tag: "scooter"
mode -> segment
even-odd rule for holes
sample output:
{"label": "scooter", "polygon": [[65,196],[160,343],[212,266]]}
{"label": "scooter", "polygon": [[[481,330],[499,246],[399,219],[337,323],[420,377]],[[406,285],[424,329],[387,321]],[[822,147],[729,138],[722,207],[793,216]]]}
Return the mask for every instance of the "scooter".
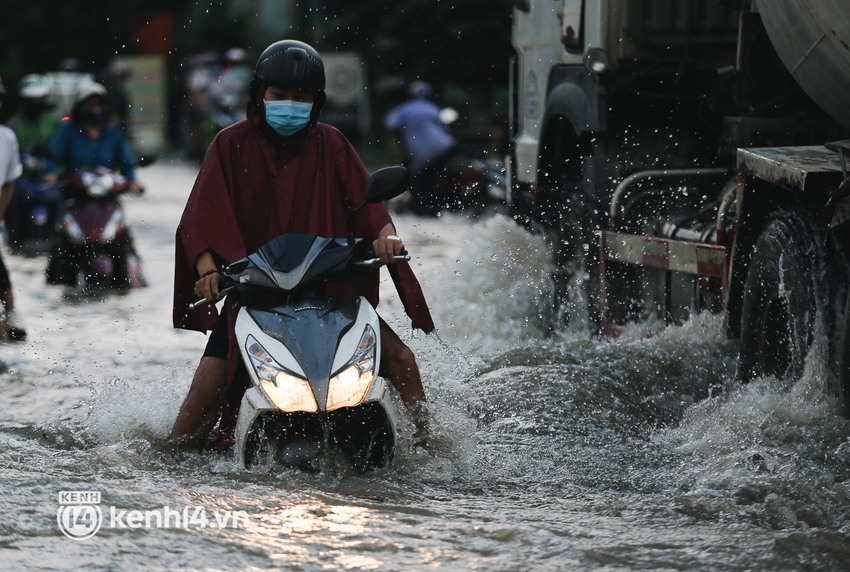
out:
{"label": "scooter", "polygon": [[[218,431],[222,435],[233,434],[238,462],[244,468],[267,463],[312,472],[320,470],[322,457],[331,451],[340,452],[359,472],[387,465],[393,457],[398,437],[397,391],[378,371],[381,357],[380,328],[377,314],[365,298],[348,301],[330,301],[319,296],[325,282],[351,277],[366,268],[378,268],[382,262],[366,250],[366,243],[350,234],[347,239],[326,238],[303,234],[284,234],[268,242],[255,253],[224,268],[222,290],[229,304],[234,297],[241,304],[234,324],[241,360],[250,377],[250,386],[242,394],[235,425]],[[399,195],[409,187],[410,176],[404,167],[389,167],[376,172],[367,182],[365,203],[349,211],[347,223],[368,203],[377,203]],[[410,260],[406,252],[396,258]],[[207,302],[201,299],[191,307]]]}
{"label": "scooter", "polygon": [[28,152],[22,153],[21,158],[24,169],[21,177],[17,179],[13,195],[4,217],[7,243],[13,253],[35,254],[49,252],[55,239],[56,216],[61,202],[61,186],[45,184],[42,180],[46,160],[53,154],[48,147],[39,146]]}
{"label": "scooter", "polygon": [[507,195],[505,170],[501,162],[493,160],[486,161],[479,159],[473,150],[465,148],[459,148],[444,160],[442,166],[443,176],[435,179],[436,185],[426,189],[419,188],[420,192],[426,191],[425,195],[411,197],[411,209],[418,215],[434,215],[443,210],[460,211],[479,216],[487,207],[497,207],[505,204]]}
{"label": "scooter", "polygon": [[207,146],[211,143],[217,133],[235,123],[245,116],[245,107],[244,103],[240,97],[234,94],[225,92],[211,94],[209,114],[206,119],[204,132]]}
{"label": "scooter", "polygon": [[66,181],[65,192],[69,200],[65,205],[58,231],[56,243],[50,254],[47,271],[47,283],[52,284],[62,284],[73,287],[81,293],[99,292],[108,289],[125,290],[147,286],[140,261],[134,250],[123,208],[117,198],[130,189],[130,183],[121,175],[103,167],[81,169]]}

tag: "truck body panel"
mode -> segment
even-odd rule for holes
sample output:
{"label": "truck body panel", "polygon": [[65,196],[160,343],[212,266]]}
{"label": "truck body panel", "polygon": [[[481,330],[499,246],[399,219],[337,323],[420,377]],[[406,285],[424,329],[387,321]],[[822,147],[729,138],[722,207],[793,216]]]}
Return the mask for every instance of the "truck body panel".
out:
{"label": "truck body panel", "polygon": [[766,31],[779,56],[794,78],[812,99],[835,119],[850,128],[850,6],[846,0],[757,0],[756,4]]}
{"label": "truck body panel", "polygon": [[836,187],[842,180],[841,162],[838,153],[822,146],[811,146],[759,148],[738,149],[737,164],[739,172],[787,189],[802,192],[819,192]]}
{"label": "truck body panel", "polygon": [[[850,143],[836,141],[850,137],[850,7],[845,0],[518,0],[515,15],[514,109],[510,212],[519,222],[549,235],[553,249],[554,319],[572,314],[558,309],[586,298],[592,331],[614,333],[628,321],[655,319],[674,324],[699,311],[725,312],[728,336],[741,339],[742,376],[798,374],[812,340],[815,317],[824,315],[834,354],[835,371],[850,410],[850,180],[847,170]],[[569,285],[578,272],[585,296],[570,294]]]}
{"label": "truck body panel", "polygon": [[536,183],[536,172],[538,148],[546,93],[546,80],[552,67],[561,61],[561,48],[558,15],[558,5],[554,2],[544,2],[536,1],[530,3],[529,13],[519,11],[513,22],[513,41],[519,62],[515,80],[517,95],[516,117],[512,121],[517,127],[517,131],[512,134],[514,139],[515,159],[511,164],[512,174],[522,182]]}

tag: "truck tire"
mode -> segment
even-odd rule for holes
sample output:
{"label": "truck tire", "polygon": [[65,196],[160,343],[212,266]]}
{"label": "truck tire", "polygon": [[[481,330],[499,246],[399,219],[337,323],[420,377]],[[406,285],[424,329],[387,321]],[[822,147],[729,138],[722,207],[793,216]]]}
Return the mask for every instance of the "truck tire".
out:
{"label": "truck tire", "polygon": [[741,322],[740,379],[746,383],[760,376],[774,376],[781,380],[796,382],[802,375],[805,361],[813,340],[815,321],[827,288],[823,270],[823,260],[814,223],[809,215],[802,211],[780,211],[769,218],[756,244],[745,283]]}
{"label": "truck tire", "polygon": [[563,325],[568,322],[567,316],[576,310],[575,305],[581,302],[580,298],[575,300],[570,285],[576,274],[585,273],[583,284],[589,330],[593,334],[597,333],[599,322],[599,295],[600,287],[598,245],[594,234],[598,227],[593,213],[594,207],[586,195],[577,189],[568,196],[558,225],[554,256],[556,270],[553,274],[554,290],[553,302],[556,324]]}
{"label": "truck tire", "polygon": [[832,392],[837,395],[839,407],[842,415],[847,418],[850,418],[850,293],[848,293],[844,308],[843,318],[841,322],[839,331],[840,333],[838,350],[837,351],[837,382]]}

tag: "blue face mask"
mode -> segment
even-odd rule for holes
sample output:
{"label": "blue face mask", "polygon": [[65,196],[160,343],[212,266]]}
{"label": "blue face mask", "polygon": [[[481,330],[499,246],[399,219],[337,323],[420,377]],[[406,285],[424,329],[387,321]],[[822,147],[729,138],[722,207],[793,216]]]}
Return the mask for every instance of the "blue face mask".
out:
{"label": "blue face mask", "polygon": [[264,101],[266,110],[266,121],[273,128],[275,132],[284,137],[290,136],[301,130],[309,123],[313,103],[299,102],[288,100],[281,101]]}

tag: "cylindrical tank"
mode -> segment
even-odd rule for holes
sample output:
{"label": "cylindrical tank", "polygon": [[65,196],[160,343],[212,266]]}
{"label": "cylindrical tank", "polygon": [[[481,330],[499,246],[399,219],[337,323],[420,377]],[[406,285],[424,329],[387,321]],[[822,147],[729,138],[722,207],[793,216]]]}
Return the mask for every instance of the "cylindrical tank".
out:
{"label": "cylindrical tank", "polygon": [[795,79],[812,99],[834,118],[845,126],[850,127],[850,0],[756,0],[756,4],[767,32],[778,54]]}

